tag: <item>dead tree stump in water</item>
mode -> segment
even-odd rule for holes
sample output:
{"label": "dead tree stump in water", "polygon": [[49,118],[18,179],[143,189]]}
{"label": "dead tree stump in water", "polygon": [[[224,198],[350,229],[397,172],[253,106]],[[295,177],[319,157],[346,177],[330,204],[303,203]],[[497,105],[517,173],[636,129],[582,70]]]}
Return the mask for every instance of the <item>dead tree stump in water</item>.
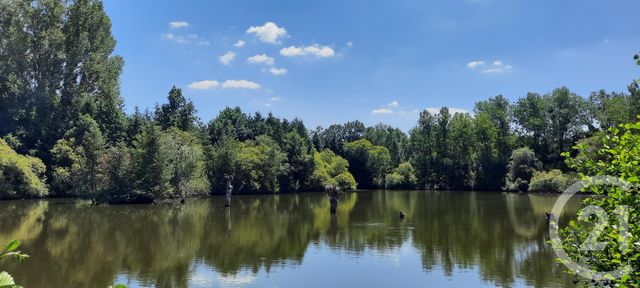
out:
{"label": "dead tree stump in water", "polygon": [[337,210],[338,204],[338,197],[342,192],[340,188],[336,186],[325,186],[325,192],[329,193],[330,200],[329,198],[330,204],[330,212],[331,214],[335,214]]}
{"label": "dead tree stump in water", "polygon": [[231,179],[227,179],[227,184],[225,196],[225,207],[230,207],[231,205],[231,198],[232,194],[233,186],[231,183]]}

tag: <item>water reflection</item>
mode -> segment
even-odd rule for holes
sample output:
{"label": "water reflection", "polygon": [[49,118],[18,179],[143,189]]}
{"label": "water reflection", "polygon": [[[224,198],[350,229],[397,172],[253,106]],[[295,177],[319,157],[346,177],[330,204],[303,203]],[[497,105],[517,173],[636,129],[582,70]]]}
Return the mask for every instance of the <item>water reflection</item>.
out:
{"label": "water reflection", "polygon": [[[104,287],[117,280],[142,286],[175,287],[225,285],[290,286],[295,279],[334,273],[336,277],[345,276],[346,286],[357,286],[365,278],[375,280],[368,286],[403,283],[412,286],[425,286],[425,279],[448,281],[456,286],[483,284],[490,286],[571,286],[571,281],[554,262],[554,254],[546,242],[548,238],[544,213],[550,210],[555,200],[554,196],[495,193],[402,191],[366,191],[342,195],[337,214],[330,215],[328,197],[318,193],[283,195],[236,196],[232,208],[224,207],[222,198],[189,201],[184,205],[90,206],[82,203],[51,201],[0,202],[0,240],[19,239],[24,241],[23,250],[33,257],[22,264],[2,263],[24,287]],[[326,284],[310,281],[304,286],[321,286]],[[399,219],[400,210],[406,213],[406,220]],[[377,269],[382,273],[369,273]]]}

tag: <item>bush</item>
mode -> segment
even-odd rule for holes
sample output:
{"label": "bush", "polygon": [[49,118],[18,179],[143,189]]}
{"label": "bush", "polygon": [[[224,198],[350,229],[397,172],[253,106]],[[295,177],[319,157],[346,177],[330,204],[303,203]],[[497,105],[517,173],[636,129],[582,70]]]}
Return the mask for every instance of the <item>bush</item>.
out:
{"label": "bush", "polygon": [[405,162],[398,165],[398,167],[391,173],[386,175],[385,180],[385,187],[389,189],[412,189],[416,187],[417,183],[417,178],[415,175],[415,170],[409,162]]}
{"label": "bush", "polygon": [[547,172],[536,172],[531,179],[529,186],[529,191],[536,192],[548,192],[559,193],[563,191],[568,187],[574,183],[579,180],[576,174],[563,174],[559,169],[554,169]]}
{"label": "bush", "polygon": [[507,167],[507,175],[505,181],[505,190],[514,191],[527,191],[529,187],[529,182],[535,173],[541,169],[542,165],[540,161],[536,158],[535,152],[527,147],[523,147],[517,149],[512,152],[509,163]]}
{"label": "bush", "polygon": [[311,179],[313,189],[323,189],[328,186],[335,186],[340,187],[343,191],[354,190],[357,186],[355,179],[348,169],[349,165],[349,162],[343,158],[337,155],[331,150],[326,149],[319,152],[314,152],[314,161],[315,167]]}
{"label": "bush", "polygon": [[2,139],[0,139],[0,199],[7,199],[26,198],[41,197],[48,194],[48,190],[45,184],[44,174],[46,169],[43,163],[40,159],[33,157],[21,155],[17,153]]}
{"label": "bush", "polygon": [[[619,278],[610,277],[610,279],[595,283],[603,287],[640,287],[640,224],[640,199],[638,195],[638,188],[640,184],[640,167],[638,163],[640,159],[640,122],[633,124],[625,124],[615,128],[610,128],[608,135],[603,135],[591,143],[598,143],[595,147],[589,143],[579,143],[574,148],[578,152],[576,157],[572,158],[569,152],[563,154],[569,167],[577,170],[581,177],[587,180],[591,177],[603,175],[620,178],[630,184],[629,190],[624,190],[614,185],[590,185],[587,190],[599,196],[586,198],[582,201],[584,206],[593,205],[603,209],[605,214],[611,216],[598,224],[593,221],[570,221],[569,225],[561,230],[561,241],[551,242],[554,246],[561,245],[570,257],[577,262],[587,266],[596,271],[609,271],[627,266],[631,269],[629,273]],[[594,231],[599,235],[597,241],[603,244],[601,250],[583,251],[579,248],[594,235]],[[621,205],[627,206],[626,213],[622,213],[628,224],[628,229],[621,229],[620,218],[612,215],[621,215],[619,209]],[[585,286],[594,285],[591,281],[586,280],[579,283]],[[571,273],[576,271],[567,271]]]}

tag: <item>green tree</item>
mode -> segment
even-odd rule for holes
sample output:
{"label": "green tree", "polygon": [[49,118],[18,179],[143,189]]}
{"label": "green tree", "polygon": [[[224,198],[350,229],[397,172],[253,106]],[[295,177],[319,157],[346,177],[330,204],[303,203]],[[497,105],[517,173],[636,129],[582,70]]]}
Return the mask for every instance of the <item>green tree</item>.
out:
{"label": "green tree", "polygon": [[362,188],[384,187],[384,178],[390,167],[391,163],[391,159],[389,151],[387,148],[380,146],[375,146],[369,141],[365,139],[362,139],[347,143],[343,147],[345,157],[349,162],[349,170],[353,175]]}
{"label": "green tree", "polygon": [[479,154],[478,159],[477,188],[492,190],[498,190],[504,186],[507,165],[511,154],[511,148],[514,142],[514,137],[511,131],[510,125],[509,110],[510,106],[508,100],[501,95],[479,102],[475,105],[476,132]]}
{"label": "green tree", "polygon": [[144,128],[143,132],[134,144],[134,162],[136,178],[136,194],[142,196],[135,201],[147,202],[156,199],[167,198],[174,194],[174,188],[170,182],[173,175],[173,170],[170,166],[170,154],[174,151],[168,151],[166,143],[166,137],[158,127],[154,125],[149,125]]}
{"label": "green tree", "polygon": [[240,142],[232,138],[226,138],[216,144],[208,154],[207,169],[210,181],[213,184],[213,193],[224,193],[226,186],[226,182],[229,177],[233,180],[234,191],[243,192],[264,192],[275,193],[280,191],[279,179],[289,170],[286,160],[286,156],[275,141],[266,135],[262,135],[253,140],[248,140],[244,142]]}
{"label": "green tree", "polygon": [[0,199],[31,198],[44,196],[48,194],[48,190],[44,180],[45,167],[41,160],[37,158],[18,154],[2,139],[0,139]]}
{"label": "green tree", "polygon": [[315,167],[311,179],[313,189],[322,190],[323,192],[325,188],[331,186],[338,187],[343,191],[347,191],[356,189],[357,183],[353,176],[349,171],[349,162],[343,158],[337,155],[333,151],[326,149],[319,152],[314,152],[314,163]]}
{"label": "green tree", "polygon": [[119,77],[122,71],[124,64],[122,57],[113,54],[116,42],[111,33],[111,22],[105,11],[101,1],[93,0],[75,0],[68,8],[68,14],[62,24],[65,37],[64,53],[65,57],[64,68],[64,73],[60,95],[60,112],[63,124],[73,122],[80,114],[89,114],[95,119],[108,142],[112,144],[123,139],[126,118],[122,109],[123,101],[119,93]]}
{"label": "green tree", "polygon": [[[640,228],[637,224],[640,220],[640,198],[637,197],[640,171],[640,167],[636,164],[640,159],[638,148],[640,144],[640,121],[633,124],[627,124],[612,128],[601,139],[601,145],[594,153],[586,144],[579,144],[574,147],[582,157],[571,158],[571,153],[562,153],[567,159],[567,164],[578,171],[582,179],[588,180],[594,176],[603,175],[617,177],[631,184],[630,189],[625,190],[615,185],[604,185],[596,181],[590,182],[589,191],[603,197],[589,197],[582,201],[584,205],[594,205],[603,209],[609,216],[607,220],[609,225],[579,221],[571,221],[569,225],[561,231],[562,237],[561,243],[554,242],[553,245],[562,245],[572,259],[590,266],[595,271],[610,271],[627,265],[631,267],[629,274],[619,279],[612,278],[596,284],[601,286],[620,287],[640,287],[640,248],[637,244],[640,240]],[[601,250],[593,251],[582,251],[578,249],[592,233],[593,229],[598,229],[599,235],[597,241],[607,244]],[[620,205],[626,205],[628,209],[624,216],[628,218],[628,231],[624,232],[617,227],[621,225],[618,219],[616,211]],[[594,283],[584,283],[590,286]]]}
{"label": "green tree", "polygon": [[374,145],[378,146],[382,146],[388,149],[390,153],[392,164],[395,166],[408,159],[407,148],[409,141],[408,137],[402,130],[383,124],[378,124],[374,126],[366,128],[364,137]]}
{"label": "green tree", "polygon": [[329,149],[336,152],[339,155],[344,156],[343,151],[343,145],[363,138],[364,137],[366,128],[362,122],[356,120],[342,124],[337,124],[331,125],[326,129],[319,127],[314,131],[312,131],[312,136],[315,148],[319,150],[325,149]]}
{"label": "green tree", "polygon": [[513,151],[507,168],[507,174],[505,182],[505,189],[512,191],[527,191],[529,188],[529,183],[535,172],[542,170],[542,164],[537,158],[534,151],[527,147],[521,147]]}
{"label": "green tree", "polygon": [[52,152],[54,164],[53,183],[53,188],[58,195],[72,194],[77,196],[95,199],[101,189],[101,184],[103,181],[102,171],[100,165],[105,147],[105,143],[98,125],[90,115],[81,115],[75,122],[73,127],[66,133],[64,138],[59,140],[53,148]]}
{"label": "green tree", "polygon": [[182,90],[173,86],[170,91],[168,97],[168,103],[156,107],[155,120],[163,129],[167,129],[171,127],[175,127],[184,131],[190,131],[194,129],[197,118],[195,108],[192,102],[187,100],[182,94]]}
{"label": "green tree", "polygon": [[246,114],[242,112],[239,107],[231,108],[227,107],[219,113],[219,115],[210,122],[208,126],[209,138],[210,143],[214,145],[226,138],[234,138],[242,141],[250,139],[252,135],[248,124],[249,120]]}
{"label": "green tree", "polygon": [[285,134],[283,138],[282,150],[286,153],[286,162],[288,167],[288,171],[282,175],[280,183],[282,191],[298,191],[309,188],[309,180],[314,169],[313,152],[313,148],[309,139],[302,136],[296,132],[292,131]]}
{"label": "green tree", "polygon": [[385,187],[389,189],[412,189],[416,187],[417,183],[417,179],[414,168],[409,162],[399,164],[392,173],[386,175],[385,182]]}

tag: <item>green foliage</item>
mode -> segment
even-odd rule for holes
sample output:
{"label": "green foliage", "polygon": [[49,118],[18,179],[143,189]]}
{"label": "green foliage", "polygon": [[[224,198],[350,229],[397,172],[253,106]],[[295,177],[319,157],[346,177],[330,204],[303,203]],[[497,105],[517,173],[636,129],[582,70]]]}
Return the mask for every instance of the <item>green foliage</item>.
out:
{"label": "green foliage", "polygon": [[[564,162],[560,154],[568,150],[578,140],[586,136],[584,127],[594,127],[596,121],[592,107],[597,106],[597,96],[592,95],[591,104],[565,87],[561,87],[553,90],[550,94],[541,95],[530,92],[527,97],[519,99],[515,104],[512,110],[512,114],[517,134],[521,140],[521,144],[532,148],[539,157],[546,169],[558,168],[565,169]],[[619,114],[612,108],[620,106],[607,104],[606,110],[608,114]]]}
{"label": "green foliage", "polygon": [[82,115],[75,123],[73,128],[68,131],[63,139],[60,139],[52,149],[51,154],[53,157],[54,168],[52,186],[55,192],[63,195],[68,193],[74,195],[87,198],[96,198],[104,175],[101,174],[100,163],[104,154],[105,143],[98,125],[90,115]]}
{"label": "green foliage", "polygon": [[[476,173],[475,169],[479,149],[474,147],[473,136],[476,124],[474,119],[467,113],[456,113],[452,116],[447,108],[443,107],[438,114],[432,114],[428,111],[421,112],[417,127],[410,131],[410,149],[411,155],[410,160],[416,171],[416,176],[421,187],[432,189],[471,189],[475,183]],[[492,129],[492,126],[487,126]]]}
{"label": "green foliage", "polygon": [[192,102],[185,99],[182,94],[182,90],[173,86],[169,93],[168,99],[168,103],[162,105],[156,108],[155,120],[163,129],[167,129],[171,127],[175,127],[184,131],[190,131],[194,129],[197,118],[195,108]]}
{"label": "green foliage", "polygon": [[313,151],[312,143],[308,137],[303,137],[298,132],[292,131],[284,135],[282,143],[282,149],[286,154],[287,172],[281,177],[280,181],[281,191],[301,191],[309,188],[310,182],[310,178],[314,168]]}
{"label": "green foliage", "polygon": [[541,170],[542,164],[537,158],[534,151],[527,147],[522,147],[513,151],[507,169],[507,176],[505,181],[506,185],[504,189],[512,191],[527,191],[529,187],[529,182],[533,176],[537,171]]}
{"label": "green foliage", "polygon": [[[597,240],[606,244],[601,251],[579,251],[578,247],[583,243],[593,229],[593,223],[577,221],[571,221],[570,225],[561,231],[563,238],[562,245],[571,258],[590,266],[595,271],[610,271],[626,265],[630,266],[632,270],[630,274],[620,279],[612,279],[598,284],[602,286],[617,287],[640,287],[640,245],[640,228],[637,224],[640,220],[640,197],[637,198],[640,170],[640,122],[636,122],[609,129],[609,133],[601,136],[596,149],[589,145],[582,143],[574,147],[579,153],[580,157],[571,158],[569,153],[563,154],[567,159],[567,164],[578,171],[582,179],[589,179],[593,176],[603,175],[617,177],[631,184],[630,189],[625,191],[619,187],[611,185],[600,185],[596,182],[588,188],[590,192],[606,197],[590,197],[583,200],[583,205],[596,205],[609,214],[608,225],[597,225],[601,232]],[[622,238],[616,211],[619,205],[628,205],[628,219],[629,229],[626,234],[627,238]],[[621,243],[622,239],[626,239],[629,243]],[[628,244],[626,249],[620,244]]]}
{"label": "green foliage", "polygon": [[326,149],[319,152],[314,153],[314,158],[315,168],[311,180],[313,189],[322,190],[326,187],[331,186],[341,187],[342,191],[347,191],[356,189],[357,184],[355,179],[351,173],[349,173],[349,162],[343,158],[337,155],[331,150]]}
{"label": "green foliage", "polygon": [[[7,244],[0,254],[0,260],[4,258],[8,258],[10,257],[15,259],[20,262],[29,257],[27,254],[20,253],[22,251],[17,250],[21,244],[19,240],[13,240]],[[5,288],[18,288],[22,286],[16,285],[12,276],[6,272],[2,271],[4,272],[0,272],[0,287]]]}
{"label": "green foliage", "polygon": [[408,159],[407,151],[407,147],[409,143],[409,139],[405,133],[398,128],[394,128],[388,125],[382,124],[378,124],[372,127],[367,127],[365,131],[364,138],[370,141],[374,145],[384,147],[388,149],[391,157],[392,165],[396,166]]}
{"label": "green foliage", "polygon": [[213,192],[222,194],[225,190],[227,177],[231,177],[236,191],[254,193],[261,192],[276,193],[280,191],[280,187],[278,179],[283,176],[289,170],[289,166],[286,162],[287,158],[275,141],[266,135],[262,135],[253,140],[248,140],[243,142],[230,138],[225,138],[215,145],[208,154],[207,169],[210,181],[213,185]]}
{"label": "green foliage", "polygon": [[0,139],[0,199],[31,198],[44,196],[48,194],[48,190],[46,185],[44,176],[45,170],[45,166],[40,159],[33,157],[21,155],[17,153],[2,139]]}
{"label": "green foliage", "polygon": [[318,127],[316,130],[312,131],[312,137],[314,145],[318,150],[329,149],[344,157],[343,150],[343,145],[347,143],[355,141],[364,138],[366,129],[364,124],[362,122],[355,120],[357,121],[348,122],[344,124],[337,124],[331,125],[327,128]]}
{"label": "green foliage", "polygon": [[369,140],[361,139],[345,144],[343,147],[345,157],[349,162],[349,170],[359,184],[361,188],[384,187],[384,178],[391,165],[391,157],[388,149],[381,146],[374,146]]}
{"label": "green foliage", "polygon": [[386,175],[385,180],[385,187],[389,189],[411,189],[415,188],[418,182],[417,178],[415,174],[415,170],[409,161],[398,165],[392,173]]}
{"label": "green foliage", "polygon": [[577,176],[573,174],[566,174],[558,169],[554,169],[547,172],[535,172],[532,177],[529,184],[529,191],[538,192],[556,193],[560,193],[578,180],[579,180]]}

